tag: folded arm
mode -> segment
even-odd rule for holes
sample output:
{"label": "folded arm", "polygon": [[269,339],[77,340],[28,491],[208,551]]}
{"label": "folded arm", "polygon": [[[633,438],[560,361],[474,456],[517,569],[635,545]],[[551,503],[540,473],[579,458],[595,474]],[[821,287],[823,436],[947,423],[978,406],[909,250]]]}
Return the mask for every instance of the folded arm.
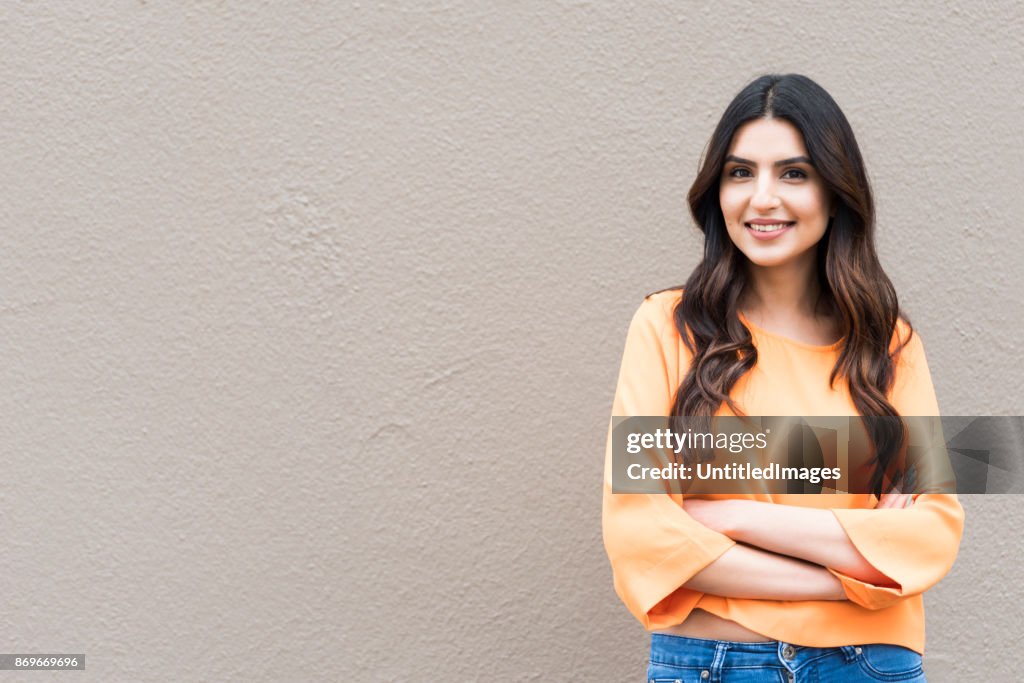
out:
{"label": "folded arm", "polygon": [[816,509],[743,500],[716,500],[686,499],[683,504],[688,515],[706,527],[733,540],[821,565],[842,582],[847,598],[868,609],[882,609],[910,596],[922,593],[937,583],[952,568],[963,529],[963,511],[954,494],[923,494],[912,497],[886,493],[875,509]]}
{"label": "folded arm", "polygon": [[[832,569],[860,581],[876,585],[895,586],[895,582],[872,565],[856,548],[830,509],[809,508],[744,500],[716,500],[688,499],[683,503],[687,513],[706,526],[739,542]],[[895,501],[882,497],[886,507],[893,505]]]}
{"label": "folded arm", "polygon": [[821,566],[737,543],[684,584],[685,588],[703,593],[728,597],[773,600],[845,600],[846,596],[841,581]]}

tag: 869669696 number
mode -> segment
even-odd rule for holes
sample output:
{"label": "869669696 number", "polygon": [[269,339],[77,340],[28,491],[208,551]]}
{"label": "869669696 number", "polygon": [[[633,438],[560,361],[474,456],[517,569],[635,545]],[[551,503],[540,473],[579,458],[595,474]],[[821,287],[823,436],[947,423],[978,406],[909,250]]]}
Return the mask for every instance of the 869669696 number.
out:
{"label": "869669696 number", "polygon": [[0,670],[80,670],[84,669],[85,658],[84,654],[0,654]]}

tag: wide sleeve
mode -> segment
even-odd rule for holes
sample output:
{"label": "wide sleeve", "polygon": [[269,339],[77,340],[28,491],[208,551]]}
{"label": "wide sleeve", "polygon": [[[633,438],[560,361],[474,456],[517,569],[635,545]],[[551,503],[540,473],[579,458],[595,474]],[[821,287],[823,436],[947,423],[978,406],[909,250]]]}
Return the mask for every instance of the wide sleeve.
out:
{"label": "wide sleeve", "polygon": [[[612,492],[612,443],[610,426],[607,445],[603,491],[603,539],[613,572],[615,590],[632,614],[650,631],[681,623],[703,594],[681,587],[692,577],[734,545],[734,541],[694,520],[682,509],[682,496],[677,494],[618,494]],[[613,416],[668,416],[680,372],[680,355],[678,337],[671,318],[672,304],[664,295],[653,295],[643,302],[634,316],[628,332],[613,405]]]}
{"label": "wide sleeve", "polygon": [[[955,494],[926,494],[915,495],[913,505],[905,509],[832,509],[834,514],[854,545],[867,561],[895,582],[896,587],[877,586],[857,580],[830,569],[841,581],[850,600],[869,609],[882,609],[910,596],[921,594],[939,582],[953,566],[963,531],[964,512]],[[904,416],[939,416],[938,405],[920,337],[915,332],[896,358],[896,380],[889,399],[897,411]],[[908,335],[908,328],[901,326],[900,335]]]}

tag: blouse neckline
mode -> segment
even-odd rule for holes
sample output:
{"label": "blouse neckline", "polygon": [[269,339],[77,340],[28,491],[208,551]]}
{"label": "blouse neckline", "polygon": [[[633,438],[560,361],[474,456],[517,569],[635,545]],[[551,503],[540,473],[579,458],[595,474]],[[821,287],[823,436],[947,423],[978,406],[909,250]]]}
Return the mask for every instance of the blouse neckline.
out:
{"label": "blouse neckline", "polygon": [[756,331],[760,335],[776,339],[796,347],[815,352],[833,352],[842,348],[846,337],[841,338],[833,344],[825,345],[815,345],[793,339],[765,329],[753,323],[742,312],[737,311],[738,317],[752,332]]}

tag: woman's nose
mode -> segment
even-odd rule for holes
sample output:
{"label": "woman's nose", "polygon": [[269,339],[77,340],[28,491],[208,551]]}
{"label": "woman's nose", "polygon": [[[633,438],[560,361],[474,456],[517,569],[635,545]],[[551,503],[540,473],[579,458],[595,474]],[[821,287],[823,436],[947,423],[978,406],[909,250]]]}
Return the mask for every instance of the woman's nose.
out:
{"label": "woman's nose", "polygon": [[779,198],[775,192],[774,186],[769,182],[758,182],[754,195],[751,200],[752,209],[761,210],[765,210],[775,208],[781,203]]}

